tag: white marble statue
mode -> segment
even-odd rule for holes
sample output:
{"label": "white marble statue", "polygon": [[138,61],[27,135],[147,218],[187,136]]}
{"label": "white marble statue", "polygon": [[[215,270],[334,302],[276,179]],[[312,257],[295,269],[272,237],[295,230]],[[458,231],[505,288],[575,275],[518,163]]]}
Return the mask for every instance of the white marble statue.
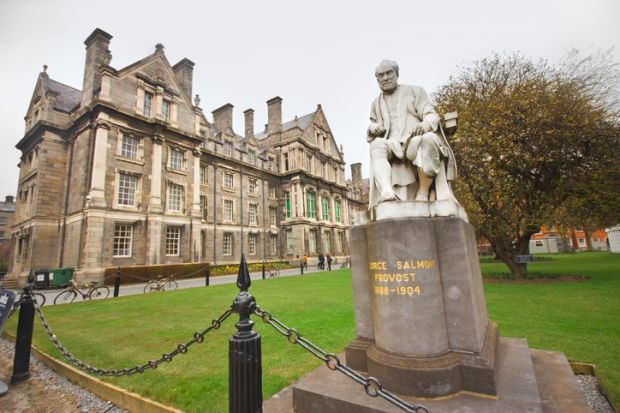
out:
{"label": "white marble statue", "polygon": [[[457,175],[454,155],[439,125],[440,119],[422,87],[398,84],[399,67],[395,61],[383,60],[376,69],[375,74],[382,93],[372,103],[367,139],[370,145],[371,166],[369,207],[372,208],[385,201],[412,200],[422,202],[448,201],[458,206],[449,184]],[[449,213],[442,215],[453,215]]]}

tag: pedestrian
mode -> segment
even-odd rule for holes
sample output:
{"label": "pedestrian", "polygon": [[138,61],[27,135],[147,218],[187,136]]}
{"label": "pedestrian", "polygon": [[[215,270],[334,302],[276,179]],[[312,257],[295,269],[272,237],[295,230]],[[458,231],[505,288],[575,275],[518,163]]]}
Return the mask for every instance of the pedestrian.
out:
{"label": "pedestrian", "polygon": [[331,265],[332,267],[332,262],[333,260],[331,254],[328,253],[327,256],[327,262],[328,270],[330,271],[332,270]]}
{"label": "pedestrian", "polygon": [[317,269],[324,269],[325,267],[325,258],[323,254],[321,253],[319,253],[318,258],[318,262]]}
{"label": "pedestrian", "polygon": [[304,269],[308,269],[307,268],[308,257],[306,253],[305,252],[302,258],[302,262],[304,267]]}

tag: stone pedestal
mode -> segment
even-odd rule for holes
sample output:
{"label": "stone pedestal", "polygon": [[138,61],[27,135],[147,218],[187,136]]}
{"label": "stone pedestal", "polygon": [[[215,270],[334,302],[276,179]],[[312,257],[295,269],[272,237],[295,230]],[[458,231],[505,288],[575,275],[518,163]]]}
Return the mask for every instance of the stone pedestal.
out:
{"label": "stone pedestal", "polygon": [[355,309],[357,338],[346,350],[348,365],[378,378],[385,387],[400,394],[424,397],[446,396],[462,391],[496,396],[495,376],[498,335],[496,325],[488,320],[473,228],[461,218],[413,218],[385,219],[353,228],[350,233],[353,247]]}

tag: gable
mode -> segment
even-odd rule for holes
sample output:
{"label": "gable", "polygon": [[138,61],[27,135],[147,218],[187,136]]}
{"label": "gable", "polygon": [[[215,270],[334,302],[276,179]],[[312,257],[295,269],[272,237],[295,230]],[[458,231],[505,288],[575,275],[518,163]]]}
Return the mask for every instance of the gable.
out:
{"label": "gable", "polygon": [[327,119],[321,107],[319,106],[307,128],[302,136],[302,139],[314,146],[321,148],[321,151],[329,156],[338,160],[343,161]]}

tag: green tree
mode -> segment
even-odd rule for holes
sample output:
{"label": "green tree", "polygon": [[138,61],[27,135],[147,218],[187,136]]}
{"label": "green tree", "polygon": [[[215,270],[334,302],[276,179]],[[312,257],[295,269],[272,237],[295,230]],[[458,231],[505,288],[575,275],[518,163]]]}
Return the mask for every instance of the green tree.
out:
{"label": "green tree", "polygon": [[597,189],[605,196],[604,180],[592,178],[609,172],[610,159],[618,154],[618,106],[614,88],[603,81],[618,81],[616,66],[610,61],[578,60],[578,53],[573,53],[563,65],[552,66],[545,61],[535,62],[518,54],[508,56],[498,55],[475,62],[471,67],[463,69],[435,94],[438,110],[445,112],[457,110],[459,114],[459,128],[451,143],[459,166],[459,176],[455,188],[456,195],[470,215],[470,220],[480,234],[490,242],[497,256],[504,261],[514,276],[523,278],[526,266],[514,263],[516,256],[528,253],[530,237],[539,230],[542,223],[551,222],[555,210],[577,194],[577,189],[600,184]]}

